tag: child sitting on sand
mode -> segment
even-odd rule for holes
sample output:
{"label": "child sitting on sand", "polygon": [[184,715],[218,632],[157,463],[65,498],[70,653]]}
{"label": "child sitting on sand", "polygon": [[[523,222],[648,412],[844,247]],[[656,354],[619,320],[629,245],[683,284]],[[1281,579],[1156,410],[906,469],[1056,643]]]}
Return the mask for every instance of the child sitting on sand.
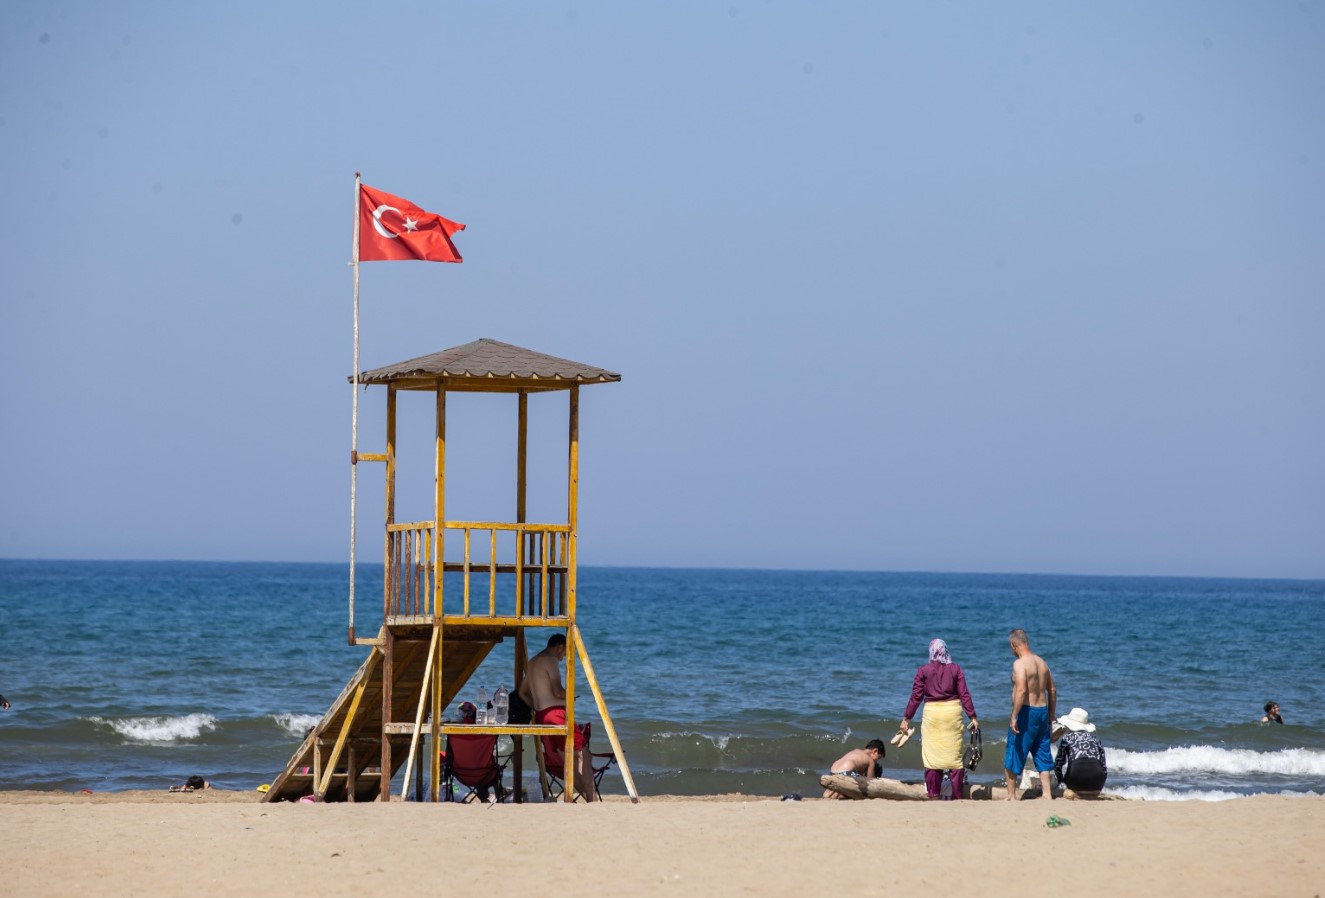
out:
{"label": "child sitting on sand", "polygon": [[[829,771],[830,775],[864,776],[868,778],[881,776],[881,759],[887,754],[883,740],[875,739],[867,743],[863,748],[851,750],[831,765]],[[822,795],[826,799],[840,799],[846,797],[827,788]]]}
{"label": "child sitting on sand", "polygon": [[189,777],[185,784],[179,785],[171,786],[169,791],[174,792],[190,792],[207,790],[211,788],[211,784],[202,777],[197,775],[194,775]]}

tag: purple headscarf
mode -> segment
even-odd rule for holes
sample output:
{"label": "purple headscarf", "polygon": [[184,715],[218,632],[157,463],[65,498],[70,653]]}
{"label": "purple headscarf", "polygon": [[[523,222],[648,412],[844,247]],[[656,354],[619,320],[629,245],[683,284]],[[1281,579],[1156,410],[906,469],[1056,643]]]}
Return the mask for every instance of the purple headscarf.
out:
{"label": "purple headscarf", "polygon": [[947,645],[943,639],[936,638],[931,641],[929,647],[929,657],[931,662],[937,661],[941,664],[951,664],[952,660]]}

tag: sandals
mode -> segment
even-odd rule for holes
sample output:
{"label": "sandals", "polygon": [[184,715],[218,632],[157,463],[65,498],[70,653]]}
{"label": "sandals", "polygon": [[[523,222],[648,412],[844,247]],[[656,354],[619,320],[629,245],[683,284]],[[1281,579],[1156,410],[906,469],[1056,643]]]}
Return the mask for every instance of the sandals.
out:
{"label": "sandals", "polygon": [[904,732],[900,731],[889,740],[891,744],[899,748],[905,745],[907,741],[911,738],[915,731],[915,727],[908,727]]}

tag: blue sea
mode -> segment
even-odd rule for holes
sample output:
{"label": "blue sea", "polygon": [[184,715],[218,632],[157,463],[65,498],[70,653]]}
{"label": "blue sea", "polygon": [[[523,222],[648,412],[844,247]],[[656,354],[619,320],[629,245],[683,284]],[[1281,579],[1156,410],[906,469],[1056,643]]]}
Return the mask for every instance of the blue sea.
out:
{"label": "blue sea", "polygon": [[[1154,800],[1216,800],[1251,794],[1325,795],[1325,581],[617,568],[582,568],[579,580],[579,620],[600,685],[641,795],[818,794],[817,775],[847,749],[894,733],[930,638],[943,637],[964,670],[985,730],[985,760],[973,781],[998,781],[1010,698],[1008,629],[1022,626],[1055,673],[1061,711],[1086,707],[1108,751],[1110,793]],[[346,645],[348,566],[339,564],[90,562],[0,560],[0,690],[14,706],[0,715],[0,790],[164,789],[196,773],[227,789],[251,789],[276,778],[304,733],[337,697],[369,650]],[[356,599],[359,635],[375,633],[381,621],[381,567],[359,566]],[[459,699],[508,679],[513,648],[500,646]],[[915,780],[921,776],[918,739],[885,759],[887,775]],[[1261,725],[1262,705],[1271,698],[1281,704],[1285,725]],[[599,716],[581,678],[580,718]],[[615,770],[603,782],[608,794],[626,791]],[[609,748],[600,723],[595,726],[594,748]]]}

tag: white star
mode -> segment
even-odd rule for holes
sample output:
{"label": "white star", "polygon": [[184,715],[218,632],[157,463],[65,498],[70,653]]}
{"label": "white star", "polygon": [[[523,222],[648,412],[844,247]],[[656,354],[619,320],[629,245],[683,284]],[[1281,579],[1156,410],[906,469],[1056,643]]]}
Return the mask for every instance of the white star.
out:
{"label": "white star", "polygon": [[406,217],[404,221],[404,228],[408,231],[417,231],[418,222],[410,217]]}

